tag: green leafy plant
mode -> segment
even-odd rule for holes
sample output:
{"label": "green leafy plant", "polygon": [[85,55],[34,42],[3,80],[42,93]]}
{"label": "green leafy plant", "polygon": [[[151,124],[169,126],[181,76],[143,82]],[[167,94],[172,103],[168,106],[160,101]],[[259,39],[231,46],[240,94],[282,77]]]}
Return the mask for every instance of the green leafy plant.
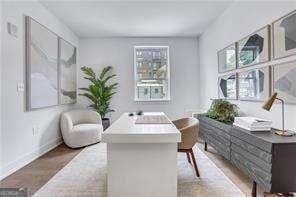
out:
{"label": "green leafy plant", "polygon": [[78,88],[84,92],[80,94],[78,94],[85,97],[89,99],[92,103],[89,107],[93,108],[94,109],[100,114],[102,118],[105,118],[106,114],[110,112],[113,112],[115,110],[110,109],[110,101],[113,95],[116,94],[116,89],[118,85],[118,83],[111,83],[110,80],[117,75],[113,74],[112,73],[113,67],[109,66],[104,68],[100,74],[96,75],[92,68],[85,66],[81,68],[82,71],[85,75],[84,79],[86,79],[90,81],[91,82],[87,88]]}
{"label": "green leafy plant", "polygon": [[221,122],[232,122],[234,121],[234,117],[238,116],[238,109],[236,105],[229,102],[225,100],[221,99],[214,99],[212,103],[210,109],[207,111],[206,116],[217,120]]}

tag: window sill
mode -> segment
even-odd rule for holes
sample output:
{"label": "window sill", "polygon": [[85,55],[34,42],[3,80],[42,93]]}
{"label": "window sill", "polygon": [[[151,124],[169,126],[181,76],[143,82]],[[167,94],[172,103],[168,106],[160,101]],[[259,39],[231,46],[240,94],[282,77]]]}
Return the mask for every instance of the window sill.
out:
{"label": "window sill", "polygon": [[153,102],[151,103],[158,102],[169,102],[172,100],[170,99],[154,99],[146,100],[142,99],[144,100],[140,99],[134,99],[134,102]]}

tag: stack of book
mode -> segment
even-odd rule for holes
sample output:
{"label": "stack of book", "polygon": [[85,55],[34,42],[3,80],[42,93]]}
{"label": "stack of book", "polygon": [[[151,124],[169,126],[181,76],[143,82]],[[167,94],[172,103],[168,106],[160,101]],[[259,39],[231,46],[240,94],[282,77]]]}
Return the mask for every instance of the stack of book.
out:
{"label": "stack of book", "polygon": [[233,125],[251,131],[271,131],[272,121],[258,118],[254,117],[235,117]]}

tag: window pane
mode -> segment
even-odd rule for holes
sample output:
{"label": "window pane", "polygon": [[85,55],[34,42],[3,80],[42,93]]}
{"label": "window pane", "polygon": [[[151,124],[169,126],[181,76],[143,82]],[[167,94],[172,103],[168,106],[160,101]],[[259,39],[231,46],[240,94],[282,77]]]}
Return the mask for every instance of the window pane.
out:
{"label": "window pane", "polygon": [[135,71],[136,85],[136,100],[161,100],[169,98],[168,84],[168,47],[136,47],[135,53],[135,65],[136,73]]}

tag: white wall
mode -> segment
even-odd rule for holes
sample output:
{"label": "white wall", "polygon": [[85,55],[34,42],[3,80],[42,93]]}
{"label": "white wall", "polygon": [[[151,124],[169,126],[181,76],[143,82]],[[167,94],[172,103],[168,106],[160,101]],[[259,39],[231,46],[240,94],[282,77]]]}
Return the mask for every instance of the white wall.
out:
{"label": "white wall", "polygon": [[[59,115],[62,111],[70,108],[72,106],[55,107],[29,112],[25,112],[25,94],[21,92],[16,92],[17,83],[25,83],[24,30],[24,15],[29,15],[65,39],[78,46],[78,38],[64,25],[53,15],[38,2],[2,2],[2,13],[1,28],[3,31],[1,35],[2,42],[1,81],[1,105],[2,125],[1,150],[0,179],[32,160],[49,149],[57,145],[61,141],[59,129]],[[7,33],[6,26],[8,21],[18,26],[18,37],[16,38],[11,36]],[[38,135],[33,136],[32,130],[33,126],[39,127]]]}
{"label": "white wall", "polygon": [[[1,106],[2,100],[2,79],[1,81],[2,75],[2,52],[1,48],[2,50],[1,44],[2,46],[2,33],[3,29],[1,23],[2,25],[2,3],[0,0],[0,77],[1,75],[0,82],[0,138],[1,140],[2,139],[2,104]],[[2,161],[2,148],[0,144],[0,167],[3,162]],[[1,172],[1,166],[0,168],[0,174]],[[2,141],[0,140],[0,142]]]}
{"label": "white wall", "polygon": [[[290,12],[296,9],[296,2],[270,1],[263,1],[259,2],[236,2],[231,5],[202,35],[199,40],[200,44],[200,83],[199,91],[201,92],[200,97],[201,103],[201,107],[208,108],[210,103],[210,98],[217,98],[218,87],[217,86],[218,71],[217,60],[217,51],[240,39],[258,29],[268,24]],[[267,112],[261,109],[262,102],[242,102],[236,101],[236,102],[242,111],[250,115],[272,119],[275,123],[274,126],[279,127],[281,119],[280,112],[280,105],[275,106],[271,112]],[[286,120],[288,128],[296,128],[295,116],[296,114],[296,105],[287,105],[286,110]],[[296,57],[289,57],[292,58],[296,59]]]}
{"label": "white wall", "polygon": [[[112,103],[113,107],[116,111],[112,116],[113,120],[117,118],[121,113],[133,111],[140,109],[146,111],[164,111],[172,118],[184,116],[186,109],[196,109],[198,105],[198,93],[197,89],[199,72],[198,67],[198,43],[196,38],[102,38],[98,39],[80,39],[80,54],[79,58],[81,66],[87,65],[93,67],[96,71],[100,71],[103,66],[109,65],[114,66],[118,81],[120,85],[118,93],[115,96]],[[133,57],[133,45],[170,45],[171,95],[171,101],[167,103],[138,103],[134,102]],[[87,105],[87,100],[79,96],[79,104],[83,106]],[[80,78],[79,87],[83,87],[87,85],[87,81]]]}

